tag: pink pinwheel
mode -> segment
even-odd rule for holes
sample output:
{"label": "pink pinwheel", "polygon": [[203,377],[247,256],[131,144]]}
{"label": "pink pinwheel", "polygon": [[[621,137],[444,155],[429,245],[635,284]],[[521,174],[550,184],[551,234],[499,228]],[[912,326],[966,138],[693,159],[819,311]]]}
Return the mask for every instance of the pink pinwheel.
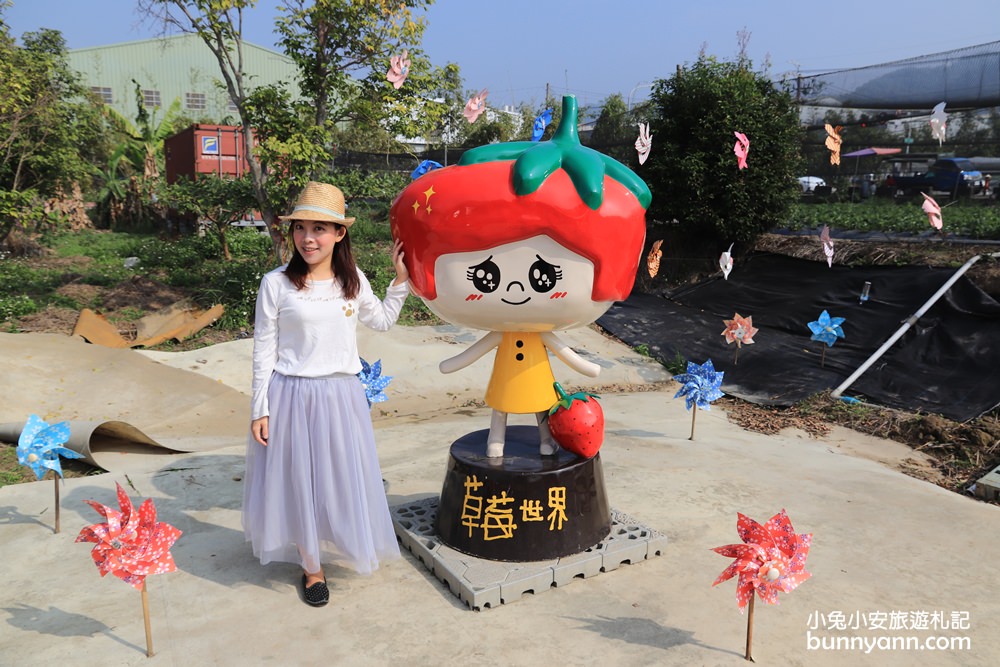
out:
{"label": "pink pinwheel", "polygon": [[938,230],[942,230],[943,224],[941,212],[941,208],[933,198],[924,193],[920,193],[924,196],[924,201],[922,205],[922,210],[928,215],[929,223],[931,226]]}
{"label": "pink pinwheel", "polygon": [[739,350],[742,344],[754,344],[753,336],[760,330],[752,325],[752,316],[742,317],[739,313],[735,313],[733,319],[723,321],[727,328],[720,334],[725,336],[727,344],[731,344],[736,343],[736,350],[734,358],[734,364],[738,362],[738,356]]}
{"label": "pink pinwheel", "polygon": [[651,136],[648,123],[638,123],[639,135],[635,143],[635,147],[637,151],[640,166],[645,163],[651,149]]}
{"label": "pink pinwheel", "polygon": [[116,483],[120,512],[91,500],[85,501],[107,520],[103,523],[93,524],[82,529],[75,542],[93,542],[92,557],[102,577],[110,573],[138,589],[142,589],[146,576],[174,571],[176,566],[169,550],[182,532],[168,524],[156,521],[156,510],[152,499],[145,499],[136,514],[130,499],[122,487]]}
{"label": "pink pinwheel", "polygon": [[778,592],[789,593],[812,575],[804,569],[813,534],[796,534],[786,513],[782,510],[763,525],[738,512],[737,531],[744,544],[732,544],[712,549],[718,554],[735,559],[713,582],[713,587],[737,575],[737,602],[741,615],[749,602],[746,659],[751,660],[751,646],[754,592],[767,604],[778,604]]}
{"label": "pink pinwheel", "polygon": [[832,268],[832,261],[834,254],[834,246],[828,226],[825,224],[820,233],[820,238],[825,256],[826,256],[829,268]]}
{"label": "pink pinwheel", "polygon": [[725,279],[728,280],[728,275],[732,270],[734,262],[731,252],[734,244],[731,244],[728,250],[723,252],[720,256],[719,263],[720,268],[722,271]]}
{"label": "pink pinwheel", "polygon": [[733,131],[737,141],[734,145],[733,151],[738,160],[738,169],[742,169],[747,168],[747,159],[749,148],[749,141],[745,134]]}
{"label": "pink pinwheel", "polygon": [[486,108],[485,99],[488,94],[488,90],[483,88],[478,95],[475,95],[468,100],[463,111],[463,115],[470,124],[476,121]]}
{"label": "pink pinwheel", "polygon": [[386,79],[393,84],[394,88],[398,90],[406,80],[408,76],[411,62],[408,56],[408,50],[404,49],[401,55],[390,57],[390,68],[386,75]]}

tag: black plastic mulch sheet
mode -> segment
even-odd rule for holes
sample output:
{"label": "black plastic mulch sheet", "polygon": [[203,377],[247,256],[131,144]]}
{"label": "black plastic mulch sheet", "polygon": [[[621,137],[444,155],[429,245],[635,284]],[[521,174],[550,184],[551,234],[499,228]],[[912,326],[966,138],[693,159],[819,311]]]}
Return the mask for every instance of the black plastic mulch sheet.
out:
{"label": "black plastic mulch sheet", "polygon": [[[758,404],[788,406],[819,392],[835,389],[919,309],[958,270],[914,267],[846,267],[770,254],[758,254],[737,263],[728,280],[719,277],[676,290],[666,297],[637,294],[611,308],[596,324],[630,346],[646,345],[653,357],[670,363],[677,355],[700,364],[711,358],[717,371],[724,371],[723,392]],[[957,421],[970,420],[1000,405],[1000,304],[964,276],[843,394],[911,412],[936,413]],[[833,317],[846,317],[842,327],[845,334],[832,348],[811,340],[807,323],[818,319],[824,308]],[[736,357],[736,344],[727,344],[722,332],[735,313],[751,317],[759,330],[752,345],[744,345]],[[862,305],[859,298],[866,280],[871,282],[870,299]]]}

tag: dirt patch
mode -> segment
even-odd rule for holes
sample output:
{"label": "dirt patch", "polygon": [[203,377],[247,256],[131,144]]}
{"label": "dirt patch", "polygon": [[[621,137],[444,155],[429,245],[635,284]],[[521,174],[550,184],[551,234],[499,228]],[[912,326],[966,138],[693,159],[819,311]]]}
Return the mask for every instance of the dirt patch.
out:
{"label": "dirt patch", "polygon": [[18,332],[37,333],[54,333],[66,335],[71,335],[76,322],[79,316],[79,310],[54,306],[50,304],[41,310],[23,317],[17,321],[17,328]]}
{"label": "dirt patch", "polygon": [[147,313],[156,312],[188,297],[187,293],[182,290],[168,286],[144,276],[137,275],[116,285],[105,292],[102,299],[101,308],[106,315],[110,312],[125,309]]}

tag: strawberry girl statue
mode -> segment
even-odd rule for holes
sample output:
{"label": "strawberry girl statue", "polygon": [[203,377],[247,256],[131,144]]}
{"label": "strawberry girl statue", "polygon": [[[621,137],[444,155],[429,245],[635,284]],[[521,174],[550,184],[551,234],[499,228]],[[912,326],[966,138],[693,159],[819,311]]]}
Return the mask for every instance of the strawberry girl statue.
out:
{"label": "strawberry girl statue", "polygon": [[390,214],[393,236],[405,245],[412,289],[436,315],[449,322],[486,331],[486,335],[460,353],[439,363],[443,373],[459,371],[495,349],[494,366],[484,400],[493,410],[487,442],[487,457],[503,457],[508,413],[537,415],[541,456],[559,451],[547,427],[548,411],[557,401],[549,353],[578,373],[596,378],[601,367],[580,357],[555,332],[591,324],[631,291],[645,239],[645,211],[652,197],[647,186],[635,173],[620,163],[580,144],[577,128],[577,102],[573,96],[565,96],[561,123],[551,141],[498,143],[468,150],[456,165],[430,171],[413,181],[394,201]]}

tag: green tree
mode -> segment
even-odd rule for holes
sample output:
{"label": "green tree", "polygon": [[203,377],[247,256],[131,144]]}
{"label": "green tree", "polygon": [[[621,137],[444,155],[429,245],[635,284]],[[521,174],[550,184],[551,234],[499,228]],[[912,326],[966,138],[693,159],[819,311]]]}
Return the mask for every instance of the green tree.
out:
{"label": "green tree", "polygon": [[638,167],[633,147],[637,131],[636,125],[631,122],[631,116],[621,95],[617,93],[608,97],[602,105],[601,112],[596,121],[588,142],[588,146],[605,154],[625,164],[636,162],[632,167]]}
{"label": "green tree", "polygon": [[0,188],[10,191],[33,189],[43,196],[53,196],[71,189],[75,183],[89,185],[89,164],[94,161],[103,162],[108,151],[106,138],[98,109],[66,61],[65,43],[60,32],[46,29],[22,35],[23,47],[17,46],[0,14],[0,80],[5,88],[0,98]]}
{"label": "green tree", "polygon": [[253,193],[252,185],[247,177],[235,178],[221,177],[214,174],[203,174],[194,179],[183,178],[171,185],[165,185],[160,188],[161,199],[166,206],[173,208],[181,213],[194,215],[199,220],[206,220],[211,223],[219,240],[225,260],[230,261],[232,257],[227,238],[227,233],[232,223],[241,219],[254,208],[256,202]]}
{"label": "green tree", "polygon": [[[734,253],[749,248],[760,233],[783,222],[796,197],[800,139],[798,111],[788,93],[777,89],[766,75],[752,71],[750,62],[744,56],[733,62],[722,62],[702,54],[694,64],[679,70],[672,78],[655,82],[650,106],[652,147],[648,160],[638,173],[645,178],[654,195],[649,218],[679,221],[675,234],[662,229],[651,233],[651,238],[672,237],[668,245],[684,256],[716,257],[732,243],[738,243]],[[740,170],[733,150],[736,130],[746,135],[750,141],[748,167]]]}
{"label": "green tree", "polygon": [[[223,81],[244,126],[255,130],[245,136],[250,176],[258,206],[270,232],[275,256],[283,250],[283,231],[276,218],[306,181],[329,176],[336,123],[354,121],[368,126],[381,125],[391,134],[414,136],[438,124],[443,110],[426,101],[421,93],[433,87],[437,74],[418,50],[425,23],[414,12],[428,6],[433,0],[282,0],[283,15],[275,26],[285,51],[299,67],[300,102],[296,102],[286,86],[252,87],[250,75],[243,69],[242,14],[256,6],[256,0],[139,0],[139,8],[155,19],[199,35],[218,60]],[[397,91],[385,78],[390,56],[408,48],[412,66],[406,84]]]}

